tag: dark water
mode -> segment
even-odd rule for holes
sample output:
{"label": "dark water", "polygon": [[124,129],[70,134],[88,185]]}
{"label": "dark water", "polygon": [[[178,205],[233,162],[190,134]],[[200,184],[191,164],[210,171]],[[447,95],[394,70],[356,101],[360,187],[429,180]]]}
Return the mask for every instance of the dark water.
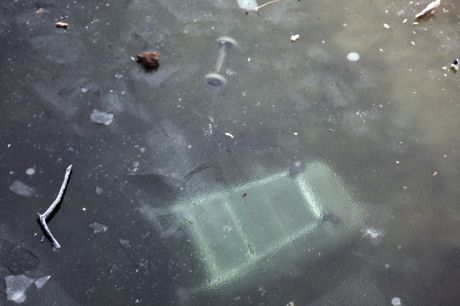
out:
{"label": "dark water", "polygon": [[[435,16],[412,26],[413,17],[424,4],[387,1],[282,1],[247,15],[235,1],[137,1],[84,1],[3,1],[0,5],[0,87],[1,91],[0,190],[0,305],[7,304],[5,276],[23,274],[34,279],[51,274],[49,282],[42,288],[29,287],[24,304],[37,305],[288,305],[390,305],[395,296],[405,305],[458,305],[460,276],[459,137],[460,104],[458,100],[459,76],[445,69],[459,55],[459,13],[455,1],[443,1]],[[362,210],[353,232],[334,246],[321,251],[302,238],[281,250],[282,271],[270,270],[277,265],[270,255],[253,265],[251,274],[222,287],[204,290],[207,257],[197,249],[196,242],[190,235],[191,229],[203,224],[219,225],[225,214],[217,212],[198,224],[185,215],[172,213],[178,203],[190,203],[205,195],[238,191],[238,202],[259,203],[261,214],[251,219],[254,231],[262,230],[265,200],[282,204],[279,215],[298,216],[289,206],[294,196],[284,187],[268,196],[234,188],[284,172],[291,183],[316,160],[326,165],[340,178],[346,192]],[[42,212],[53,202],[68,164],[73,164],[73,172],[63,203],[49,224],[63,248],[55,253],[35,219],[38,211]],[[222,72],[228,83],[221,89],[206,86],[203,76],[212,70],[219,51],[215,39],[225,34],[237,40],[240,48],[228,52]],[[130,58],[145,50],[160,50],[160,69],[148,74]],[[94,108],[115,115],[112,124],[105,126],[89,121]],[[335,211],[325,212],[335,222],[324,222],[332,232],[347,224]],[[21,195],[9,187],[17,180],[30,187]],[[95,222],[108,226],[105,232],[96,234],[87,226]],[[260,252],[252,242],[244,244],[249,259]],[[56,29],[54,23],[62,19],[69,23],[69,30]],[[347,61],[348,52],[359,52],[359,62]],[[325,187],[318,196],[325,199],[332,191]],[[222,220],[222,233],[233,229]],[[301,34],[298,41],[291,43],[291,34]],[[311,241],[328,240],[319,233]]]}

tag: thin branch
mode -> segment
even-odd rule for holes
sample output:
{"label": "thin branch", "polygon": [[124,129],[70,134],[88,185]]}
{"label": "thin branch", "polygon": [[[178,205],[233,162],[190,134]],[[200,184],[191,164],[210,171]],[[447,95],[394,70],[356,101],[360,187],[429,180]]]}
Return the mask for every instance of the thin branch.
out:
{"label": "thin branch", "polygon": [[38,213],[39,219],[40,222],[43,228],[46,233],[50,238],[52,241],[52,243],[57,250],[61,247],[59,243],[55,238],[49,229],[46,220],[49,216],[54,211],[61,200],[68,183],[72,168],[72,165],[69,165],[66,170],[63,182],[62,183],[61,187],[57,196],[53,203],[50,206],[43,214]]}
{"label": "thin branch", "polygon": [[256,12],[262,8],[271,4],[281,1],[282,0],[273,0],[271,1],[270,1],[261,5],[260,5],[255,8],[254,7],[254,11],[256,11]]}

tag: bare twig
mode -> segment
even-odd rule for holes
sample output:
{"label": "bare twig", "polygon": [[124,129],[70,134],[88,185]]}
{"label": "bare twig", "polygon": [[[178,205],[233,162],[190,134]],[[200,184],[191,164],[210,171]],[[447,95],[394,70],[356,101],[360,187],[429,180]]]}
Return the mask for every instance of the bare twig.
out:
{"label": "bare twig", "polygon": [[275,3],[280,1],[282,0],[274,0],[267,2],[254,8],[254,11],[257,12],[262,8],[264,7]]}
{"label": "bare twig", "polygon": [[69,165],[66,170],[63,182],[62,183],[61,187],[57,196],[53,203],[50,206],[43,214],[38,213],[39,219],[40,222],[44,230],[48,236],[49,236],[52,241],[52,243],[57,250],[61,247],[59,243],[55,238],[49,229],[46,220],[49,216],[54,211],[61,200],[65,190],[71,173],[72,167],[72,165]]}

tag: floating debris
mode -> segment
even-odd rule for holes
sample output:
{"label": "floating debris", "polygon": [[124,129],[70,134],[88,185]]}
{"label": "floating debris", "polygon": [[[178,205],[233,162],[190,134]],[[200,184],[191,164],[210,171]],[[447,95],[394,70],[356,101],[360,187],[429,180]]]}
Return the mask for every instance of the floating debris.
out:
{"label": "floating debris", "polygon": [[19,180],[15,180],[9,187],[10,191],[18,195],[27,197],[31,197],[35,194],[36,188],[34,187],[32,187],[24,183]]}
{"label": "floating debris", "polygon": [[455,73],[459,70],[460,61],[457,57],[450,66],[450,70]]}
{"label": "floating debris", "polygon": [[398,297],[393,297],[391,300],[391,304],[394,306],[398,306],[402,305],[401,303],[401,299]]}
{"label": "floating debris", "polygon": [[441,0],[435,0],[430,3],[421,11],[417,14],[416,14],[415,18],[418,19],[422,18],[429,15],[433,15],[435,12],[436,8],[437,8],[440,6],[441,2]]}
{"label": "floating debris", "polygon": [[27,289],[31,286],[35,279],[33,279],[21,274],[22,275],[9,275],[5,277],[6,290],[7,300],[17,303],[23,303],[26,299],[26,293]]}
{"label": "floating debris", "polygon": [[384,28],[389,29],[390,29],[390,25],[389,25],[385,23],[383,24]]}
{"label": "floating debris", "polygon": [[60,203],[65,190],[67,186],[68,182],[72,169],[72,165],[69,165],[66,169],[65,176],[58,194],[55,200],[54,201],[46,211],[42,214],[38,213],[39,220],[45,232],[51,240],[53,245],[55,249],[59,249],[61,247],[59,243],[55,238],[49,229],[46,220],[54,211],[59,203]]}
{"label": "floating debris", "polygon": [[26,170],[26,174],[30,176],[35,174],[35,169],[33,168],[29,168]]}
{"label": "floating debris", "polygon": [[300,35],[298,34],[294,34],[293,36],[292,34],[290,38],[291,42],[293,42],[297,41],[300,37]]}
{"label": "floating debris", "polygon": [[355,52],[351,52],[347,54],[347,60],[354,62],[359,61],[360,57],[359,53]]}
{"label": "floating debris", "polygon": [[68,29],[69,24],[65,22],[61,21],[57,22],[56,21],[55,27],[56,25],[56,28],[64,29]]}
{"label": "floating debris", "polygon": [[159,67],[160,52],[156,51],[147,51],[137,54],[137,62],[142,64],[145,69],[148,70],[157,70]]}
{"label": "floating debris", "polygon": [[51,275],[47,275],[49,276],[46,276],[39,278],[34,281],[34,283],[37,289],[41,289],[48,281],[51,277]]}
{"label": "floating debris", "polygon": [[232,139],[234,139],[234,135],[228,132],[225,132],[224,135]]}
{"label": "floating debris", "polygon": [[102,112],[96,109],[94,109],[92,113],[90,115],[90,121],[91,121],[98,124],[105,125],[109,125],[112,123],[114,116],[115,115],[103,112]]}
{"label": "floating debris", "polygon": [[107,226],[96,222],[95,222],[91,224],[90,223],[89,227],[93,232],[95,234],[101,233],[105,232],[108,228]]}

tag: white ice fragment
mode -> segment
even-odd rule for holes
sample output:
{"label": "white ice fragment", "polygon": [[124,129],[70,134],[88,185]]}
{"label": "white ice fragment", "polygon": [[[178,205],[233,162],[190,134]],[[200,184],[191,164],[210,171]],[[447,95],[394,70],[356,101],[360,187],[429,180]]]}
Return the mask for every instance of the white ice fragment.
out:
{"label": "white ice fragment", "polygon": [[359,53],[355,52],[351,52],[347,54],[347,60],[354,62],[358,61],[360,58],[360,57]]}
{"label": "white ice fragment", "polygon": [[108,125],[112,123],[113,119],[113,114],[109,114],[104,112],[102,112],[96,109],[94,109],[92,113],[90,115],[90,120],[95,123],[104,125]]}
{"label": "white ice fragment", "polygon": [[293,42],[297,41],[300,37],[300,35],[298,34],[293,34],[295,35],[291,35],[290,40],[291,38],[291,42]]}
{"label": "white ice fragment", "polygon": [[26,294],[27,289],[31,286],[34,281],[35,280],[24,275],[10,275],[5,277],[6,290],[7,300],[17,303],[23,303],[26,299]]}
{"label": "white ice fragment", "polygon": [[402,305],[401,303],[401,299],[398,297],[393,297],[391,301],[392,305],[394,306],[398,306]]}
{"label": "white ice fragment", "polygon": [[366,227],[361,230],[361,231],[363,235],[362,236],[370,239],[372,244],[374,245],[378,245],[384,236],[384,232],[383,230],[379,230],[372,227]]}
{"label": "white ice fragment", "polygon": [[35,169],[33,168],[29,168],[26,170],[26,174],[31,176],[32,175],[36,174],[35,173]]}
{"label": "white ice fragment", "polygon": [[18,195],[28,197],[32,197],[35,193],[36,189],[18,180],[15,180],[9,187],[10,191]]}
{"label": "white ice fragment", "polygon": [[234,139],[234,135],[228,132],[225,132],[224,135],[232,139]]}
{"label": "white ice fragment", "polygon": [[95,222],[89,225],[89,226],[95,235],[96,234],[105,232],[108,228],[108,227],[102,224]]}
{"label": "white ice fragment", "polygon": [[49,276],[45,276],[37,279],[34,283],[37,288],[37,289],[41,289],[48,281],[51,277],[51,275],[47,275]]}
{"label": "white ice fragment", "polygon": [[258,5],[256,1],[257,0],[237,0],[239,7],[244,10],[251,11],[255,10],[255,9]]}

